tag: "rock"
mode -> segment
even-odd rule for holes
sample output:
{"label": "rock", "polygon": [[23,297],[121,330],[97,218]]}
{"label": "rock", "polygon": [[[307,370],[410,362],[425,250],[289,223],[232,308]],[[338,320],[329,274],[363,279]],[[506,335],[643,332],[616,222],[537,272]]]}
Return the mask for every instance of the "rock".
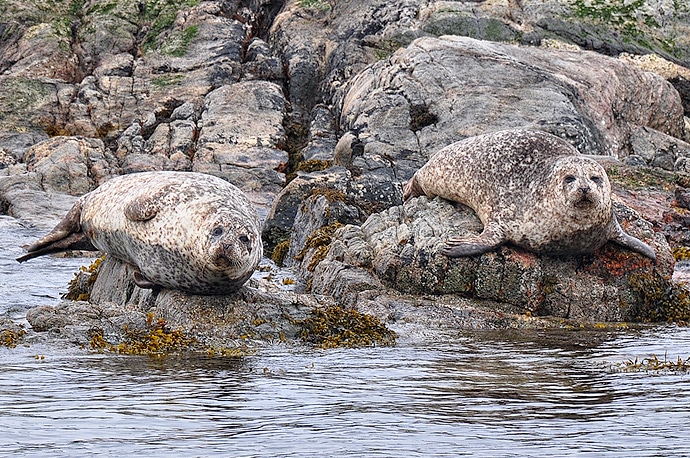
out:
{"label": "rock", "polygon": [[682,171],[686,160],[690,157],[690,144],[683,141],[647,127],[635,127],[631,134],[631,149],[634,155],[644,160],[644,164],[639,164],[635,163],[635,165],[645,165],[662,168],[666,170],[672,170]]}
{"label": "rock", "polygon": [[252,280],[235,294],[227,296],[197,296],[171,290],[143,290],[135,286],[132,280],[132,267],[111,258],[106,258],[99,270],[89,302],[64,301],[56,306],[45,306],[32,309],[27,313],[27,319],[36,332],[70,330],[71,337],[77,344],[88,345],[95,334],[102,335],[107,341],[116,345],[126,340],[127,333],[145,332],[152,316],[165,322],[166,329],[180,332],[197,341],[197,348],[203,350],[231,348],[263,341],[297,340],[300,329],[298,321],[306,318],[314,308],[330,303],[325,299],[320,301],[312,296],[281,290],[260,279]]}
{"label": "rock", "polygon": [[[421,38],[386,61],[379,62],[354,78],[342,96],[341,128],[366,134],[365,152],[377,144],[377,154],[387,154],[394,159],[417,153],[429,154],[459,138],[484,132],[514,127],[540,128],[567,139],[585,154],[604,154],[621,158],[630,153],[626,148],[633,127],[645,126],[675,137],[681,137],[684,129],[681,104],[676,91],[660,78],[617,60],[591,53],[549,50],[492,43],[457,37]],[[421,123],[413,118],[413,106],[418,113],[427,114],[429,121]],[[458,116],[458,107],[462,107],[462,116]]]}
{"label": "rock", "polygon": [[200,122],[200,132],[193,164],[193,171],[208,173],[224,178],[246,191],[258,191],[277,193],[284,183],[284,176],[275,170],[288,161],[288,154],[277,147],[284,141],[285,133],[282,124],[285,111],[285,102],[280,87],[273,83],[261,81],[248,81],[221,87],[208,94]]}
{"label": "rock", "polygon": [[76,137],[56,137],[34,145],[26,153],[24,159],[28,166],[28,170],[36,173],[44,190],[48,192],[54,192],[79,196],[91,191],[110,178],[118,173],[117,163],[114,157],[106,150],[101,140]]}
{"label": "rock", "polygon": [[1,149],[12,155],[15,161],[22,161],[27,150],[34,145],[48,139],[48,137],[45,133],[39,132],[18,133],[8,132],[0,132],[0,149]]}
{"label": "rock", "polygon": [[384,286],[399,293],[417,295],[458,295],[482,301],[486,300],[510,305],[515,313],[529,312],[534,315],[545,315],[585,321],[616,321],[635,320],[641,300],[639,291],[635,291],[636,279],[657,275],[669,281],[673,272],[673,257],[663,235],[653,232],[651,225],[628,208],[617,203],[616,213],[625,230],[651,244],[660,255],[657,265],[610,242],[593,255],[557,257],[541,256],[510,246],[476,257],[451,259],[441,254],[440,249],[448,235],[469,231],[479,233],[481,224],[472,211],[438,198],[431,201],[422,196],[380,213],[372,214],[361,227],[347,226],[335,233],[327,257],[315,267],[311,286],[314,293],[332,295],[335,299],[348,304],[357,303],[357,297],[362,291],[379,290]]}
{"label": "rock", "polygon": [[690,189],[682,188],[677,188],[675,191],[675,202],[676,206],[687,209],[690,209]]}
{"label": "rock", "polygon": [[14,217],[24,222],[47,229],[52,228],[57,222],[61,220],[78,198],[70,195],[47,192],[42,189],[35,173],[30,174],[16,175],[5,177],[0,177],[0,212]]}
{"label": "rock", "polygon": [[339,186],[336,184],[344,179],[342,174],[321,172],[307,174],[300,174],[283,188],[274,201],[264,221],[262,232],[262,238],[264,242],[264,252],[270,254],[279,243],[289,240],[291,231],[294,225],[294,221],[300,206],[312,189],[322,186]]}

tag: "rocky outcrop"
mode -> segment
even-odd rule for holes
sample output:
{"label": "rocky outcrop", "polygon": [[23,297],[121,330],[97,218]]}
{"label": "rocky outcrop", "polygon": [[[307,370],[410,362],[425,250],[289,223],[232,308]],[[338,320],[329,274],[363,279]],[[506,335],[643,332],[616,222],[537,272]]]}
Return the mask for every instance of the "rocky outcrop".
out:
{"label": "rocky outcrop", "polygon": [[[40,225],[55,223],[76,198],[116,174],[153,170],[199,171],[222,177],[245,190],[265,218],[263,237],[267,252],[293,271],[302,295],[256,281],[235,297],[206,298],[167,291],[145,292],[130,284],[128,267],[108,262],[89,305],[69,302],[28,315],[38,330],[73,326],[79,332],[92,328],[114,333],[125,324],[142,327],[149,312],[221,344],[249,332],[272,337],[296,334],[289,321],[266,317],[301,316],[303,303],[318,306],[335,301],[371,313],[389,323],[426,327],[547,326],[536,315],[582,320],[658,319],[640,311],[655,298],[641,291],[669,284],[673,261],[662,233],[677,247],[688,243],[685,205],[690,156],[688,125],[689,10],[678,2],[658,1],[636,4],[551,0],[445,2],[428,0],[272,1],[121,1],[111,4],[53,2],[41,6],[10,0],[3,8],[0,38],[0,212]],[[450,230],[478,230],[476,217],[445,202],[420,199],[402,205],[401,186],[437,150],[464,137],[507,128],[537,128],[562,136],[584,154],[606,155],[621,179],[632,168],[641,172],[641,185],[612,180],[620,199],[652,222],[652,226],[622,205],[616,208],[628,231],[652,243],[661,257],[658,266],[611,245],[588,257],[544,258],[509,247],[475,258],[451,260],[437,254],[443,239]],[[674,177],[658,188],[647,179],[660,169]],[[638,55],[652,52],[663,62],[663,72]],[[58,324],[40,324],[54,314]]]}
{"label": "rocky outcrop", "polygon": [[481,232],[482,226],[475,213],[463,206],[457,206],[438,198],[430,201],[425,197],[419,197],[383,212],[371,215],[362,226],[347,226],[334,233],[326,258],[313,269],[312,289],[315,293],[331,295],[344,303],[356,303],[359,292],[384,288],[394,289],[401,293],[419,295],[455,295],[510,304],[516,313],[528,312],[533,315],[546,315],[588,321],[635,321],[641,305],[640,292],[636,282],[641,278],[660,276],[668,281],[672,275],[674,261],[663,234],[654,233],[650,224],[622,205],[617,205],[616,214],[626,230],[650,243],[660,256],[656,264],[610,243],[592,255],[554,257],[538,255],[510,246],[480,256],[465,258],[450,258],[440,253],[445,241],[450,236]]}
{"label": "rocky outcrop", "polygon": [[89,302],[66,301],[57,306],[38,307],[29,311],[26,316],[35,331],[61,330],[75,343],[88,346],[95,333],[110,342],[123,342],[127,333],[144,332],[151,316],[164,321],[168,330],[177,330],[194,339],[200,348],[233,348],[263,341],[297,340],[300,329],[299,321],[304,320],[315,307],[330,304],[325,298],[320,301],[312,295],[299,294],[264,279],[269,273],[259,274],[235,294],[226,296],[196,296],[173,290],[141,290],[132,281],[133,268],[112,258],[107,258],[98,269],[98,277],[94,283]]}

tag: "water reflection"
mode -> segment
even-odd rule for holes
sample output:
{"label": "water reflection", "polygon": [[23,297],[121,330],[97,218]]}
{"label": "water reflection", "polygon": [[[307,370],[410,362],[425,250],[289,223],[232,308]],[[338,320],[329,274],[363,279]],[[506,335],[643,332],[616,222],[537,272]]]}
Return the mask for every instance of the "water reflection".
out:
{"label": "water reflection", "polygon": [[[612,363],[655,355],[672,359],[690,356],[690,329],[671,326],[607,332],[517,330],[450,334],[434,341],[402,342],[398,347],[323,351],[277,345],[243,358],[210,357],[203,355],[157,358],[112,355],[39,346],[0,349],[0,443],[3,456],[241,456],[264,457],[358,456],[539,457],[566,456],[688,456],[690,447],[682,436],[690,427],[690,376],[674,374],[618,373],[610,370]],[[13,306],[18,314],[32,302],[28,290],[55,297],[81,261],[45,258],[32,267],[43,273],[41,278],[26,278],[11,261],[18,249],[4,250],[8,239],[18,248],[17,239],[32,238],[25,233],[4,234],[0,238],[3,244],[1,312]],[[18,289],[7,288],[8,277]]]}

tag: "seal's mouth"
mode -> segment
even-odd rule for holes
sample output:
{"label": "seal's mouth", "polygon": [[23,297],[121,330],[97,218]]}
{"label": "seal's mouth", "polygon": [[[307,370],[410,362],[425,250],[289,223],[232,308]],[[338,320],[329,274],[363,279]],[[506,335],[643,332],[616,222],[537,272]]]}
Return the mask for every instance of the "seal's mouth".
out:
{"label": "seal's mouth", "polygon": [[579,209],[587,209],[593,207],[596,203],[590,198],[586,195],[585,194],[582,198],[574,203],[574,206]]}
{"label": "seal's mouth", "polygon": [[233,250],[220,250],[220,251],[214,260],[214,264],[219,267],[225,269],[236,269],[242,266],[242,262]]}

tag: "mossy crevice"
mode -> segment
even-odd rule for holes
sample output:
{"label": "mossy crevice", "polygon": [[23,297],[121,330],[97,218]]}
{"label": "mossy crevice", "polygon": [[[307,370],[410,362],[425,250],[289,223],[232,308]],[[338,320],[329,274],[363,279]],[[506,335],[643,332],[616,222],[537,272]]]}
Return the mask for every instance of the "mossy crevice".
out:
{"label": "mossy crevice", "polygon": [[283,267],[285,259],[289,250],[290,244],[290,238],[281,242],[276,245],[271,253],[271,258],[277,265]]}
{"label": "mossy crevice", "polygon": [[318,229],[308,237],[302,250],[295,256],[295,260],[302,261],[309,251],[316,249],[316,252],[313,254],[307,267],[308,271],[313,272],[318,264],[325,259],[335,231],[344,226],[345,225],[337,221],[333,223]]}

